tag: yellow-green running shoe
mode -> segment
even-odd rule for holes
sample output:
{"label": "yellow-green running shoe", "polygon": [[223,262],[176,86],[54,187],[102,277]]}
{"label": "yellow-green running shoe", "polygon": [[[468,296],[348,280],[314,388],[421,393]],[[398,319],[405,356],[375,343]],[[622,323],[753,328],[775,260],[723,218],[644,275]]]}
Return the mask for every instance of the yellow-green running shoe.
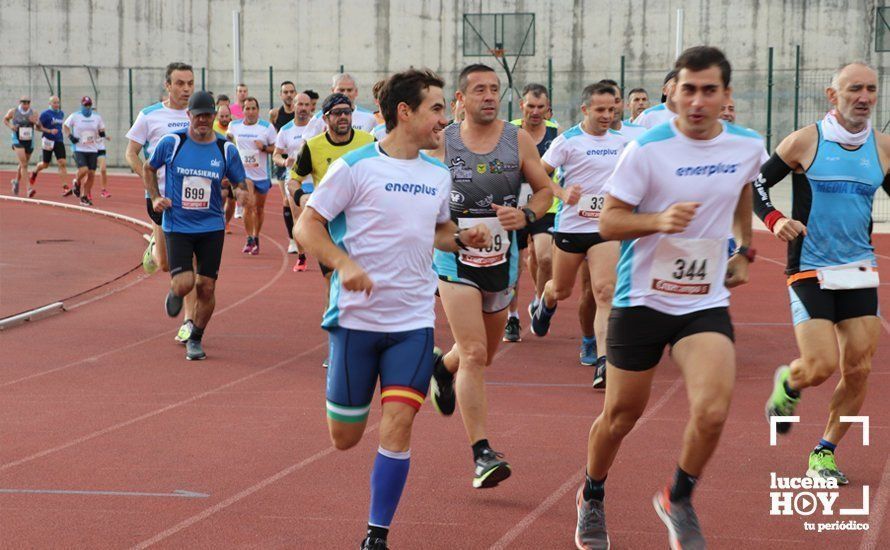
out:
{"label": "yellow-green running shoe", "polygon": [[[774,416],[792,416],[797,405],[800,399],[788,396],[785,390],[785,382],[788,378],[790,374],[790,367],[782,365],[775,371],[774,380],[774,385],[772,393],[766,404],[766,417],[768,421]],[[790,430],[792,423],[788,422],[776,422],[776,429],[777,433],[784,434]]]}
{"label": "yellow-green running shoe", "polygon": [[175,337],[175,341],[184,344],[188,341],[191,335],[192,327],[193,325],[191,319],[183,323]]}
{"label": "yellow-green running shoe", "polygon": [[143,255],[142,264],[144,271],[148,274],[152,274],[158,270],[158,266],[154,260],[153,255],[153,250],[155,243],[155,238],[153,234],[149,241],[149,243]]}
{"label": "yellow-green running shoe", "polygon": [[806,473],[807,477],[814,479],[825,479],[834,478],[839,485],[845,485],[849,483],[847,478],[837,467],[833,451],[824,448],[817,451],[812,451],[809,456],[808,469]]}

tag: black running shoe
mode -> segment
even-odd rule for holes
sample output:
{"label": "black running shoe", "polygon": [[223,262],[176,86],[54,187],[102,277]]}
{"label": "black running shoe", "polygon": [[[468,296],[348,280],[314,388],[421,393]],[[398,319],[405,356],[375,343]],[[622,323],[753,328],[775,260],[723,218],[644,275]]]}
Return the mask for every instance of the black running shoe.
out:
{"label": "black running shoe", "polygon": [[454,413],[456,405],[456,396],[454,386],[454,374],[448,371],[444,364],[444,353],[438,348],[434,348],[433,354],[434,360],[434,369],[430,384],[430,398],[437,411],[444,416],[450,416]]}
{"label": "black running shoe", "polygon": [[489,448],[483,450],[481,456],[475,460],[475,469],[473,483],[473,488],[492,488],[497,486],[500,482],[509,478],[512,472],[509,464],[503,460],[503,453],[496,452]]}
{"label": "black running shoe", "polygon": [[186,359],[192,361],[198,360],[202,360],[206,359],[206,355],[204,351],[203,352],[202,342],[198,340],[190,339],[186,341]]}
{"label": "black running shoe", "polygon": [[182,308],[183,304],[183,298],[175,295],[171,289],[168,294],[165,300],[165,308],[166,314],[170,317],[174,317],[178,316]]}
{"label": "black running shoe", "polygon": [[602,356],[597,359],[595,369],[595,373],[593,383],[593,388],[603,390],[606,388],[606,356]]}
{"label": "black running shoe", "polygon": [[361,542],[360,550],[388,550],[389,548],[385,539],[377,538],[367,537]]}
{"label": "black running shoe", "polygon": [[504,342],[521,342],[521,329],[519,317],[509,317],[506,324],[503,339]]}
{"label": "black running shoe", "polygon": [[76,179],[72,182],[73,184],[72,191],[76,197],[80,197],[81,195],[81,187],[78,179]]}

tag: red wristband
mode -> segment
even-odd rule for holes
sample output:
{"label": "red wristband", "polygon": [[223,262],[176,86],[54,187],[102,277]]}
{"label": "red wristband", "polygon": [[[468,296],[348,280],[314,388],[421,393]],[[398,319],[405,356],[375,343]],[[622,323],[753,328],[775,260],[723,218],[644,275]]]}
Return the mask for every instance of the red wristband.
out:
{"label": "red wristband", "polygon": [[786,216],[782,212],[777,210],[774,210],[765,216],[764,220],[763,220],[769,231],[772,232],[774,227],[775,223]]}

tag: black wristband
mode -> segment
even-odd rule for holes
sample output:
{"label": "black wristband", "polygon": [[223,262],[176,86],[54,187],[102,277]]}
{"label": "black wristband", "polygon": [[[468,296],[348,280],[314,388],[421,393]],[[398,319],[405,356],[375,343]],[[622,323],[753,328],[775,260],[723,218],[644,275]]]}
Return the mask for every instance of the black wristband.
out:
{"label": "black wristband", "polygon": [[458,230],[458,231],[454,233],[454,240],[458,248],[462,250],[468,250],[468,248],[463,242],[460,238],[460,230]]}

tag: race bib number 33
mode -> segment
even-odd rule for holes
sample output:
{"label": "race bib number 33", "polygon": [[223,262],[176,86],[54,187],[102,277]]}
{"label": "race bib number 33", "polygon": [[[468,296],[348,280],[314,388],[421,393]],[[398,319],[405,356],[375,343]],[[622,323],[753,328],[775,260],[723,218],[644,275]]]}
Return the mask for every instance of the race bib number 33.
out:
{"label": "race bib number 33", "polygon": [[183,178],[181,202],[183,209],[192,210],[205,210],[209,208],[209,204],[211,193],[211,180],[208,178],[193,176],[186,176]]}
{"label": "race bib number 33", "polygon": [[719,239],[689,239],[670,237],[664,237],[659,242],[656,248],[651,270],[651,289],[658,293],[674,296],[704,296],[712,292],[721,257],[721,252],[725,247],[724,241]]}
{"label": "race bib number 33", "polygon": [[472,248],[460,251],[459,258],[460,262],[466,265],[474,267],[491,267],[505,263],[510,243],[509,233],[503,228],[496,217],[488,218],[459,218],[458,225],[460,229],[467,229],[481,223],[487,226],[491,234],[492,241],[490,246],[484,249]]}

